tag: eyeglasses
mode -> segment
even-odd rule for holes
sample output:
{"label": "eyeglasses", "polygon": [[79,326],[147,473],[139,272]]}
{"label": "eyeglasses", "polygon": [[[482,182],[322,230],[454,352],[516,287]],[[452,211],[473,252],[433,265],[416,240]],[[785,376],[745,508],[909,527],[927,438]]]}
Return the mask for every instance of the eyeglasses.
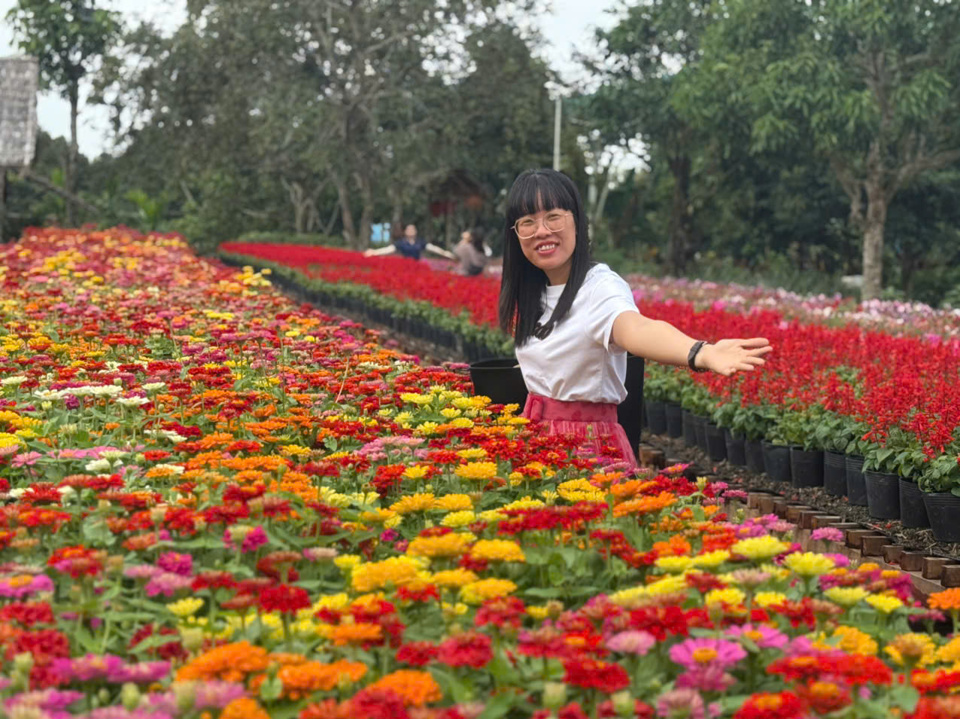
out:
{"label": "eyeglasses", "polygon": [[[517,221],[513,226],[518,238],[522,240],[529,239],[537,233],[541,222],[531,217],[525,217]],[[573,214],[568,211],[555,211],[547,214],[542,220],[542,224],[549,232],[554,233],[561,231],[564,227],[568,215]]]}

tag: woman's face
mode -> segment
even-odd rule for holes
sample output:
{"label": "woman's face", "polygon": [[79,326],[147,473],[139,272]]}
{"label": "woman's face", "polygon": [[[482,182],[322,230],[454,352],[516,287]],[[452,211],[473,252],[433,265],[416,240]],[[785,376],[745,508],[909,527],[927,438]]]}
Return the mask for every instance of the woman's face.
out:
{"label": "woman's face", "polygon": [[472,238],[470,232],[468,231],[464,231],[461,235],[461,242],[466,243],[470,242]]}
{"label": "woman's face", "polygon": [[565,284],[569,276],[574,251],[576,247],[576,228],[573,215],[569,210],[552,209],[521,217],[514,226],[524,256],[535,266],[544,271],[551,285]]}

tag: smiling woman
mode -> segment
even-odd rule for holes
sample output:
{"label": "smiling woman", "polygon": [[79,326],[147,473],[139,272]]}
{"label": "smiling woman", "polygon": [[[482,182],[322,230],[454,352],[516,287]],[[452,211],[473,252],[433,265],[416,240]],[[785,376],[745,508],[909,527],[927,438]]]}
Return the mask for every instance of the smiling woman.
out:
{"label": "smiling woman", "polygon": [[545,422],[549,433],[573,433],[598,455],[611,442],[619,451],[626,468],[636,468],[634,450],[617,420],[617,405],[624,401],[627,353],[700,371],[710,370],[726,376],[765,364],[763,357],[772,350],[766,339],[730,339],[711,344],[693,339],[667,323],[641,316],[628,284],[610,268],[591,260],[588,229],[580,195],[570,177],[553,170],[530,170],[518,176],[509,194],[504,243],[503,277],[499,301],[499,318],[502,329],[515,337],[517,356],[529,392],[524,416]]}

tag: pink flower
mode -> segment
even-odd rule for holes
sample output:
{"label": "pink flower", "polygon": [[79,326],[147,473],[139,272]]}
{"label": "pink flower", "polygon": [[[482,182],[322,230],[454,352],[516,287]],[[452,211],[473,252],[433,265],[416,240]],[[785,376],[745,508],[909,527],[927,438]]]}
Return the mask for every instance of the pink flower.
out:
{"label": "pink flower", "polygon": [[630,654],[634,654],[640,656],[646,655],[656,642],[655,638],[647,632],[636,630],[628,630],[616,634],[607,639],[605,644],[608,649],[614,652]]}
{"label": "pink flower", "polygon": [[744,638],[748,639],[761,649],[783,649],[787,644],[789,639],[786,635],[774,628],[764,625],[744,624],[746,625],[733,627],[728,630],[728,635],[735,638]]}
{"label": "pink flower", "polygon": [[740,644],[730,641],[712,638],[692,638],[671,647],[669,654],[671,660],[689,670],[709,666],[715,666],[725,670],[746,657],[747,653]]}
{"label": "pink flower", "polygon": [[835,542],[840,542],[844,540],[844,535],[842,531],[834,527],[821,527],[814,530],[811,535],[811,539],[816,541],[819,540]]}

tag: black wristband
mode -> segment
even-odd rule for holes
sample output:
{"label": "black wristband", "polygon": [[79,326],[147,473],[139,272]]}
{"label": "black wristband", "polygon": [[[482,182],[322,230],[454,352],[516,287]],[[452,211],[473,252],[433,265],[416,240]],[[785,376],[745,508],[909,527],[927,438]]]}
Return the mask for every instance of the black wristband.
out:
{"label": "black wristband", "polygon": [[708,343],[703,340],[699,340],[692,346],[688,354],[687,362],[690,369],[696,372],[705,372],[706,368],[700,368],[695,365],[695,360],[702,347]]}

